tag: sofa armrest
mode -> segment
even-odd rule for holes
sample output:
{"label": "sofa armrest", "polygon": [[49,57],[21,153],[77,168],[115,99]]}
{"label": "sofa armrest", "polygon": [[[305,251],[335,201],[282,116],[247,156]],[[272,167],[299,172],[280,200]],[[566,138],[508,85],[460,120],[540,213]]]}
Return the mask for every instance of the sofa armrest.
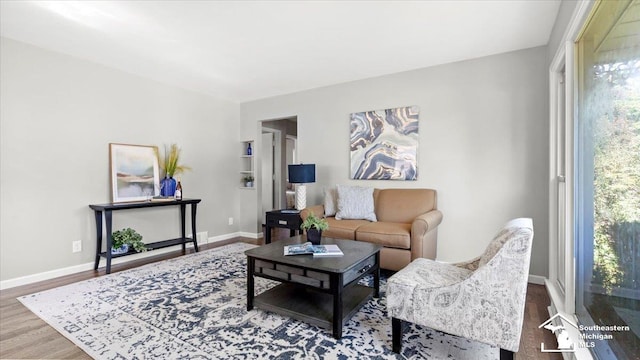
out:
{"label": "sofa armrest", "polygon": [[308,207],[302,210],[301,209],[300,216],[303,222],[306,219],[312,211],[317,217],[324,217],[324,206],[322,205],[316,205],[314,206]]}
{"label": "sofa armrest", "polygon": [[433,210],[416,217],[412,223],[411,230],[411,260],[418,258],[436,259],[437,243],[437,227],[442,222],[443,214],[438,210]]}

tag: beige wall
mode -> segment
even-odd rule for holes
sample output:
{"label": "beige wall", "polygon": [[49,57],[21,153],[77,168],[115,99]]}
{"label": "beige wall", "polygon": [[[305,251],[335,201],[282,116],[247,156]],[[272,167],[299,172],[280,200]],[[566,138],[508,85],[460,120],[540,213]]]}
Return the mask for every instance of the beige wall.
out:
{"label": "beige wall", "polygon": [[[0,137],[1,188],[0,229],[0,280],[5,280],[93,262],[95,247],[95,221],[88,204],[110,202],[108,143],[112,142],[161,146],[175,142],[182,146],[184,162],[194,169],[182,176],[185,197],[197,197],[203,200],[198,209],[198,231],[208,231],[209,237],[238,231],[238,225],[227,226],[228,217],[239,217],[237,180],[239,137],[238,123],[239,105],[141,78],[95,64],[1,37],[0,44]],[[154,210],[114,213],[114,229],[131,226],[140,231],[148,242],[179,236],[178,209]],[[83,252],[71,253],[74,240],[82,240]]]}
{"label": "beige wall", "polygon": [[[354,184],[378,187],[420,187],[437,189],[439,193],[439,207],[445,215],[439,231],[438,258],[445,261],[463,260],[480,254],[500,226],[511,218],[525,216],[534,218],[535,236],[530,274],[546,276],[548,249],[548,189],[547,185],[548,151],[547,47],[530,49],[406,72],[265,99],[241,104],[242,137],[258,140],[258,121],[296,116],[298,120],[298,153],[300,162],[317,164],[317,182],[307,186],[307,204],[321,203],[322,188],[342,184]],[[414,182],[368,181],[349,180],[349,113],[417,104],[420,110],[419,180]],[[259,193],[250,193],[242,203],[242,213],[252,217],[243,217],[242,230],[255,232],[259,225],[259,215],[255,210]]]}

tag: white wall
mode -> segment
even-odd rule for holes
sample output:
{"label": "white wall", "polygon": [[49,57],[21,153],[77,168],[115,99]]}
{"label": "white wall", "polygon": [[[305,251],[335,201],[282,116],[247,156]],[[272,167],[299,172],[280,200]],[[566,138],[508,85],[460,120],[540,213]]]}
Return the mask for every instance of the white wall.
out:
{"label": "white wall", "polygon": [[[238,231],[238,225],[227,226],[228,217],[239,217],[238,175],[239,159],[239,105],[141,78],[72,57],[56,53],[0,37],[0,145],[1,182],[0,235],[0,279],[4,280],[92,262],[95,249],[95,225],[93,213],[87,204],[110,202],[108,143],[112,142],[161,146],[175,142],[182,146],[183,162],[194,169],[181,176],[185,197],[202,198],[202,203],[198,207],[198,231],[208,231],[209,237]],[[167,208],[160,210],[114,212],[114,229],[130,226],[141,232],[147,242],[179,236],[178,208]],[[82,240],[82,253],[71,253],[73,240]]]}
{"label": "white wall", "polygon": [[[258,121],[298,116],[298,162],[316,163],[316,183],[307,186],[308,204],[321,203],[322,188],[346,183],[379,187],[433,188],[438,190],[438,204],[445,216],[439,230],[438,259],[446,261],[464,260],[480,254],[500,226],[510,218],[525,216],[534,218],[535,234],[530,274],[546,276],[548,249],[548,188],[547,184],[548,158],[548,126],[547,47],[530,49],[353,82],[245,103],[241,104],[242,137],[257,139]],[[417,104],[420,110],[419,180],[414,182],[368,181],[349,181],[349,113]],[[254,211],[258,194],[251,193],[252,199],[243,199],[242,212],[254,218],[243,218],[242,230],[253,232],[258,225],[258,213]]]}

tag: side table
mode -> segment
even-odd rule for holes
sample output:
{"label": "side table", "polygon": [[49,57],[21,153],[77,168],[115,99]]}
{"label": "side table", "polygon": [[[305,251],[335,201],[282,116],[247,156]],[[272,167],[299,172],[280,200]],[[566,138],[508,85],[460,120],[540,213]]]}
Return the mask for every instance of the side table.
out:
{"label": "side table", "polygon": [[303,234],[300,228],[302,221],[298,211],[294,213],[290,212],[281,210],[274,210],[266,212],[266,217],[265,232],[264,236],[265,244],[271,243],[271,232],[272,228],[286,228],[290,229],[290,237],[296,236],[295,231],[299,231],[299,234]]}

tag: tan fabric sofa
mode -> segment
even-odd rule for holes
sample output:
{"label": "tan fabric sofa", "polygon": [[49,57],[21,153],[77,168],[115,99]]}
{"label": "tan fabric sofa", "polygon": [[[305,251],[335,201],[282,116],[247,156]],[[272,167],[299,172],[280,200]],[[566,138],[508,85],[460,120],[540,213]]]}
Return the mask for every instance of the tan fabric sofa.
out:
{"label": "tan fabric sofa", "polygon": [[[337,220],[333,217],[326,217],[329,224],[329,229],[323,232],[323,236],[341,239],[347,239],[375,243],[384,246],[381,252],[381,268],[397,271],[403,268],[416,258],[435,259],[437,246],[437,227],[441,223],[443,216],[437,208],[437,194],[435,190],[429,189],[374,189],[373,193],[375,210],[377,222],[372,222],[365,220]],[[300,215],[304,221],[311,210],[318,216],[324,216],[324,205],[316,205],[302,210]]]}

